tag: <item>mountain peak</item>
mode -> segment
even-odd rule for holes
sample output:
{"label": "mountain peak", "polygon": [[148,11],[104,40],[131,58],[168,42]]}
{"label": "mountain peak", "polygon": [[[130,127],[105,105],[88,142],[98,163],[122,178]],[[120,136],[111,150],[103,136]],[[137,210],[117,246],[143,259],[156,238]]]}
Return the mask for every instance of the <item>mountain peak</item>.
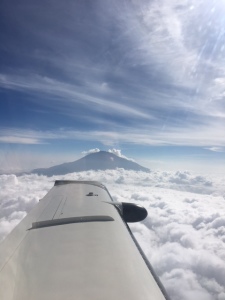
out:
{"label": "mountain peak", "polygon": [[98,170],[103,170],[121,168],[128,170],[141,171],[147,172],[151,171],[147,168],[143,167],[136,163],[127,159],[118,156],[113,153],[105,151],[100,151],[88,154],[82,158],[76,161],[62,164],[58,165],[48,168],[35,169],[30,173],[34,173],[40,175],[52,176],[55,175],[64,175],[69,173],[86,171],[91,170],[97,171]]}

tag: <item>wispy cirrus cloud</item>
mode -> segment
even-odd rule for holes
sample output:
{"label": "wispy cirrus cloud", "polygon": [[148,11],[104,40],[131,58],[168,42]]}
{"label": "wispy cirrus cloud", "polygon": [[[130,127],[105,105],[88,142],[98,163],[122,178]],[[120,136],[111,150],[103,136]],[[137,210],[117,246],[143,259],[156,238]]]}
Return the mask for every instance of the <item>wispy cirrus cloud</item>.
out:
{"label": "wispy cirrus cloud", "polygon": [[46,132],[32,130],[28,129],[14,128],[1,128],[0,137],[0,143],[29,144],[43,144],[47,143],[47,141],[58,138],[59,134],[57,136],[55,132],[45,131]]}
{"label": "wispy cirrus cloud", "polygon": [[15,4],[18,16],[14,17],[11,2],[5,2],[0,14],[4,30],[0,30],[0,54],[1,59],[0,94],[2,98],[0,113],[2,128],[7,127],[9,131],[1,130],[1,146],[6,143],[27,144],[40,144],[71,141],[92,142],[97,144],[87,145],[88,148],[101,147],[98,143],[117,149],[129,144],[133,147],[170,146],[190,146],[215,149],[224,146],[224,121],[225,117],[224,90],[225,67],[224,62],[224,23],[225,5],[221,2],[211,2],[187,0],[181,3],[177,0],[169,1],[132,1],[128,3],[124,1],[99,1],[94,5],[84,2],[80,3],[67,0],[64,5],[56,1],[54,7],[47,1],[44,5],[33,1],[22,0],[21,5]]}
{"label": "wispy cirrus cloud", "polygon": [[225,151],[223,147],[208,147],[210,148],[205,148],[205,149],[215,152],[224,152]]}
{"label": "wispy cirrus cloud", "polygon": [[[35,52],[30,53],[33,60],[41,65],[48,63],[51,67],[43,75],[39,75],[29,68],[24,68],[22,74],[17,76],[7,73],[2,75],[2,86],[9,88],[42,93],[47,93],[68,102],[74,99],[78,105],[85,101],[105,107],[133,115],[137,114],[141,117],[158,117],[158,113],[151,110],[160,108],[160,112],[166,112],[168,107],[172,108],[173,113],[180,109],[199,116],[206,115],[218,117],[225,115],[221,110],[221,101],[211,101],[215,98],[220,99],[221,89],[218,85],[218,80],[223,80],[225,73],[220,60],[221,56],[218,50],[222,44],[221,35],[222,33],[215,20],[217,16],[222,23],[221,12],[225,8],[221,5],[208,5],[203,9],[202,2],[195,4],[192,0],[180,5],[178,1],[167,2],[163,1],[159,4],[155,1],[149,3],[143,2],[139,4],[126,5],[124,3],[107,6],[99,4],[98,11],[94,11],[97,17],[96,32],[100,31],[101,24],[105,27],[98,39],[106,42],[105,47],[98,48],[97,40],[91,44],[97,53],[94,61],[91,53],[84,61],[84,54],[89,50],[82,48],[82,42],[74,29],[66,36],[56,36],[53,32],[53,19],[58,24],[54,14],[48,21],[49,31],[43,31],[41,23],[36,24],[31,22],[31,31],[40,33],[37,38],[45,41],[46,45],[60,46],[60,53],[56,51],[50,52],[44,47]],[[69,15],[65,24],[61,29],[62,33],[77,24],[77,20]],[[111,25],[115,28],[115,34],[111,44],[109,44],[110,38],[107,32]],[[213,34],[213,38],[218,42],[213,47],[207,38],[207,33]],[[91,20],[85,22],[82,32],[87,37],[86,27],[91,26]],[[60,71],[55,74],[50,69],[54,67]],[[192,26],[193,22],[199,29],[194,32]],[[79,48],[75,47],[74,36],[76,36]],[[70,2],[69,6],[72,11],[76,8]],[[205,11],[204,17],[199,21],[202,11]],[[62,17],[66,13],[66,9],[62,9]],[[102,18],[101,13],[105,14],[108,18]],[[58,74],[66,75],[59,78]],[[20,10],[25,15],[27,11]],[[103,84],[108,88],[102,89]],[[124,10],[121,14],[121,6]],[[74,55],[70,49],[74,49]],[[205,26],[205,31],[201,30]],[[36,18],[36,22],[40,19]]]}
{"label": "wispy cirrus cloud", "polygon": [[135,130],[128,127],[117,126],[112,130],[85,130],[83,131],[64,128],[57,130],[41,130],[37,131],[33,130],[28,130],[20,128],[1,128],[0,141],[7,143],[20,143],[35,144],[50,143],[54,140],[76,140],[97,141],[105,145],[115,146],[119,143],[125,143],[158,146],[188,146],[194,146],[203,147],[213,151],[221,151],[225,145],[225,138],[222,124],[218,123],[216,129],[212,127],[210,131],[208,126],[203,124],[198,131],[195,131],[195,126],[190,123],[188,128],[180,127],[153,127],[149,130],[148,126],[141,126],[136,128]]}
{"label": "wispy cirrus cloud", "polygon": [[45,142],[43,142],[39,139],[30,137],[14,136],[0,136],[0,143],[18,144],[42,144]]}
{"label": "wispy cirrus cloud", "polygon": [[[88,88],[83,86],[81,87],[74,87],[74,85],[59,81],[53,78],[39,76],[35,74],[31,74],[28,76],[22,76],[6,75],[0,74],[0,85],[5,88],[20,91],[27,93],[38,93],[39,97],[44,94],[48,95],[48,103],[57,110],[58,108],[63,114],[63,105],[65,108],[80,105],[84,107],[91,106],[92,111],[98,110],[109,111],[115,114],[121,114],[125,116],[129,115],[135,117],[152,119],[151,114],[147,114],[136,107],[110,100],[110,93],[106,94],[107,86],[104,82],[94,86],[94,90],[91,90],[90,85]],[[30,100],[34,102],[34,99]]]}

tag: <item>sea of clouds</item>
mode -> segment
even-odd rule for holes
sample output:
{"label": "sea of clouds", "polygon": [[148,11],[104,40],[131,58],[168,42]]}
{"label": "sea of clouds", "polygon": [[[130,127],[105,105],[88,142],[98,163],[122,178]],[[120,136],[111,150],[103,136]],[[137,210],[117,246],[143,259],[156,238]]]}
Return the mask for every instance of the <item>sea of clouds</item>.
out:
{"label": "sea of clouds", "polygon": [[32,208],[52,187],[56,179],[91,180],[96,180],[105,184],[114,199],[118,201],[133,202],[143,205],[148,211],[148,217],[142,222],[129,225],[153,267],[160,278],[172,300],[191,300],[195,299],[202,300],[225,300],[225,177],[208,177],[192,174],[186,171],[169,172],[153,171],[149,173],[130,171],[122,169],[102,171],[90,171],[50,177],[34,175],[25,175],[17,177],[16,175],[0,175],[0,241],[6,237],[9,233],[26,215]]}

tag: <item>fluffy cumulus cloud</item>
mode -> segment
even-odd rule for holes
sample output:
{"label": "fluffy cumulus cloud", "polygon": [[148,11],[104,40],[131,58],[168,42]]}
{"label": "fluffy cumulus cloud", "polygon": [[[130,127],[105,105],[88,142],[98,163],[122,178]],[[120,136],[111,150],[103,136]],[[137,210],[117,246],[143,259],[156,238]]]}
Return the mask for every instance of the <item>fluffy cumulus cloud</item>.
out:
{"label": "fluffy cumulus cloud", "polygon": [[[129,158],[122,154],[120,149],[119,149],[111,148],[113,149],[109,149],[108,152],[113,154],[119,157],[135,162],[135,160],[131,158]],[[101,150],[97,148],[93,148],[95,149],[86,150],[88,151],[83,151],[82,154],[87,155],[93,153],[100,152]]]}
{"label": "fluffy cumulus cloud", "polygon": [[143,222],[130,225],[131,229],[164,285],[172,300],[182,299],[187,300],[197,299],[202,300],[225,300],[225,217],[224,213],[225,209],[225,177],[206,177],[192,174],[188,172],[167,172],[153,171],[149,173],[130,171],[118,169],[103,171],[89,171],[58,176],[49,177],[34,175],[25,175],[18,177],[14,175],[0,175],[0,192],[0,239],[2,240],[52,186],[55,179],[91,180],[98,180],[105,184],[116,201],[134,202],[143,205],[148,211],[148,216]]}
{"label": "fluffy cumulus cloud", "polygon": [[112,153],[118,156],[119,157],[129,160],[135,162],[135,160],[131,158],[129,158],[125,156],[121,153],[121,150],[113,148],[114,149],[109,149],[108,152],[111,153]]}
{"label": "fluffy cumulus cloud", "polygon": [[87,155],[93,153],[100,152],[100,149],[96,148],[95,149],[91,149],[86,151],[83,151],[82,154]]}

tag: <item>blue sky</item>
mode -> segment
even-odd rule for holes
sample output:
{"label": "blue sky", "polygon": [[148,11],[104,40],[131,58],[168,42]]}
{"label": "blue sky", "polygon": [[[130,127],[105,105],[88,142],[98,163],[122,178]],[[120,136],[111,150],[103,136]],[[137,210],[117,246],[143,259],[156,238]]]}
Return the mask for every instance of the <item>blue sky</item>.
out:
{"label": "blue sky", "polygon": [[0,160],[0,170],[7,170],[32,168],[80,158],[82,150],[97,148],[104,150],[111,148],[122,149],[123,153],[150,167],[179,167],[204,169],[208,165],[208,171],[221,168],[225,161],[225,59],[225,1],[181,1],[176,0],[168,1],[69,1],[2,0],[0,6]]}

